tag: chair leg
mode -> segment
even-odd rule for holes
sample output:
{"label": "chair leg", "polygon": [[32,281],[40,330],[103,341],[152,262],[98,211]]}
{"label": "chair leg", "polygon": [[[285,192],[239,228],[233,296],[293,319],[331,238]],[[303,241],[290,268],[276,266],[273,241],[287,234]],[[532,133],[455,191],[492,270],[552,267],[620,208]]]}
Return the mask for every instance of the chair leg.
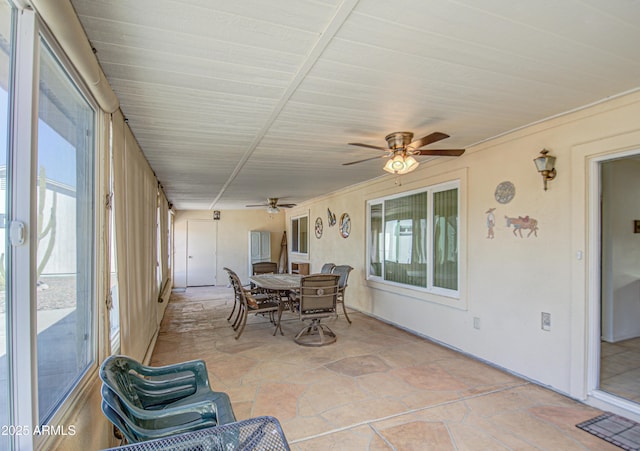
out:
{"label": "chair leg", "polygon": [[322,346],[334,343],[337,339],[335,333],[327,326],[323,324],[317,319],[313,319],[310,324],[302,329],[294,338],[294,342],[300,345],[307,346]]}
{"label": "chair leg", "polygon": [[240,303],[238,306],[238,312],[236,317],[232,325],[233,329],[237,330],[244,315],[246,321],[246,315],[244,306]]}
{"label": "chair leg", "polygon": [[242,334],[246,324],[248,312],[244,309],[243,308],[242,317],[239,325],[239,329],[235,337],[236,341],[241,335]]}
{"label": "chair leg", "polygon": [[227,321],[230,321],[236,309],[236,307],[238,303],[237,298],[236,300],[234,296],[234,302],[232,310],[229,315],[227,319]]}
{"label": "chair leg", "polygon": [[347,313],[344,301],[341,302],[345,318],[346,318],[349,324],[353,323],[352,322],[349,317]]}
{"label": "chair leg", "polygon": [[281,326],[281,320],[283,309],[284,308],[282,302],[281,302],[278,307],[278,314],[277,319],[276,326],[274,330],[273,336],[275,336],[279,328],[281,335],[284,335]]}

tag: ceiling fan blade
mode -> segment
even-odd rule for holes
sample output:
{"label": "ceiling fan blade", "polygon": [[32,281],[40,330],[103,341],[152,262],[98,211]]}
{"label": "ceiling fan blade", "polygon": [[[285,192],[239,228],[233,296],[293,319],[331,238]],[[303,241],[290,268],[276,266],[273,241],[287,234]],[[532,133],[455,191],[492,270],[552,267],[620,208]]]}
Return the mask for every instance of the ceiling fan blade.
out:
{"label": "ceiling fan blade", "polygon": [[417,154],[420,155],[443,156],[458,156],[462,155],[465,151],[465,149],[425,149],[423,150],[419,150]]}
{"label": "ceiling fan blade", "polygon": [[366,144],[360,143],[347,143],[350,145],[363,147],[376,149],[386,151],[387,151],[390,149],[383,147]]}
{"label": "ceiling fan blade", "polygon": [[360,160],[347,163],[343,163],[343,165],[351,165],[367,161],[373,160],[375,159],[388,157],[388,155],[381,155],[383,156],[378,156]]}
{"label": "ceiling fan blade", "polygon": [[270,205],[266,204],[253,204],[249,205],[244,206],[246,207],[267,207]]}
{"label": "ceiling fan blade", "polygon": [[410,143],[407,147],[407,150],[413,150],[418,149],[429,144],[445,139],[450,136],[446,134],[441,132],[434,132]]}
{"label": "ceiling fan blade", "polygon": [[297,205],[297,204],[290,203],[288,204],[277,204],[277,207],[286,208],[291,208]]}

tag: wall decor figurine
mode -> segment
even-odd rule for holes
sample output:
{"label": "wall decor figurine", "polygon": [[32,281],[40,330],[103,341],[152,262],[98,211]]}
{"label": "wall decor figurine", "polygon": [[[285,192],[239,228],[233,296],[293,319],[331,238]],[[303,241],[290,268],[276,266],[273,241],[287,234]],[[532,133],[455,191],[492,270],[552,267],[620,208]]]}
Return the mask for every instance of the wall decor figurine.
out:
{"label": "wall decor figurine", "polygon": [[494,238],[495,216],[493,212],[495,211],[495,208],[490,208],[484,213],[487,214],[487,218],[486,222],[488,231],[487,234],[487,239],[494,239]]}
{"label": "wall decor figurine", "polygon": [[522,229],[528,229],[529,233],[527,234],[527,238],[533,234],[537,237],[538,224],[537,220],[528,216],[510,217],[505,215],[506,223],[507,227],[514,226],[513,235],[523,237],[522,233]]}
{"label": "wall decor figurine", "polygon": [[350,234],[351,224],[349,215],[347,213],[343,213],[340,219],[340,227],[339,225],[340,234],[343,238],[347,238]]}
{"label": "wall decor figurine", "polygon": [[315,234],[316,238],[320,239],[323,233],[323,223],[321,218],[319,217],[317,217],[315,221]]}
{"label": "wall decor figurine", "polygon": [[328,219],[328,225],[331,227],[335,225],[336,223],[336,216],[334,212],[333,214],[329,208],[327,209]]}

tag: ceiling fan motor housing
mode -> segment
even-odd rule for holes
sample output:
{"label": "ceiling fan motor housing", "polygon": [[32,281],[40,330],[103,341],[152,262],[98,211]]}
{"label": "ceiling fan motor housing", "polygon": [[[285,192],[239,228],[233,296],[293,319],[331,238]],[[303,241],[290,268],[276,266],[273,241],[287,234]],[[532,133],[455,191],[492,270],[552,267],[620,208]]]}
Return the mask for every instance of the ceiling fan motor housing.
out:
{"label": "ceiling fan motor housing", "polygon": [[387,142],[390,149],[394,150],[404,148],[411,143],[413,138],[414,134],[410,132],[395,132],[386,136],[385,139]]}

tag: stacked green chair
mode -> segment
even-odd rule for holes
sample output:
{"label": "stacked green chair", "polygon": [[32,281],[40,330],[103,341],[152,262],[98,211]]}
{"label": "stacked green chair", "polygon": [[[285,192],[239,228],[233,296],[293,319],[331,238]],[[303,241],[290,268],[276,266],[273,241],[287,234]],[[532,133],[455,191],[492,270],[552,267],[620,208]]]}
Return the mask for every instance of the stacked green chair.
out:
{"label": "stacked green chair", "polygon": [[229,397],[226,393],[213,391],[209,385],[208,374],[204,361],[197,360],[159,367],[145,366],[127,356],[115,355],[106,359],[100,369],[100,377],[103,382],[102,393],[102,410],[106,417],[119,429],[129,442],[133,443],[224,424],[236,421]]}

